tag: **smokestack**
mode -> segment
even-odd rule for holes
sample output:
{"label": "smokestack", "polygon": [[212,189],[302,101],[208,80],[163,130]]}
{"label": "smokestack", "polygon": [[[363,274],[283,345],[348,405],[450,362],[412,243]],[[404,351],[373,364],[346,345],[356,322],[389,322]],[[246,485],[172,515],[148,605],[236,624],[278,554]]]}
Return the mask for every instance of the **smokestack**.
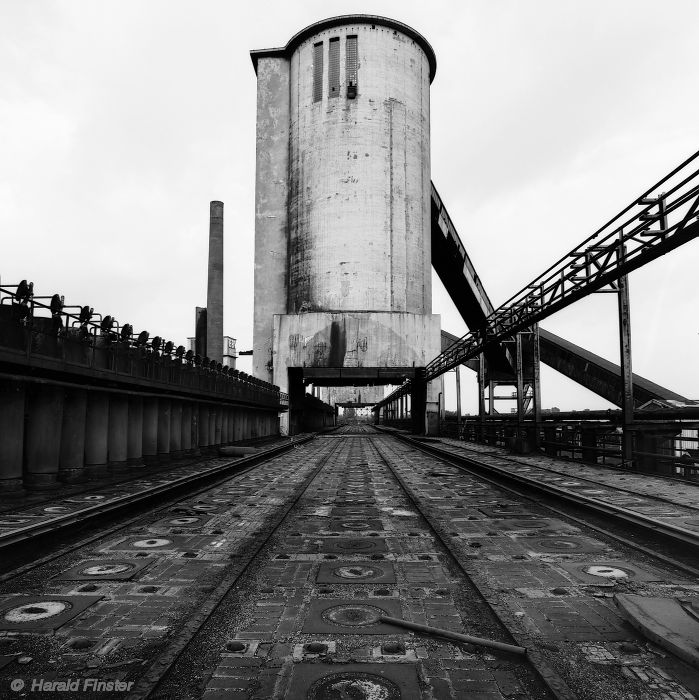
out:
{"label": "smokestack", "polygon": [[223,202],[213,200],[210,204],[210,220],[207,299],[206,326],[206,348],[208,357],[218,362],[223,362]]}

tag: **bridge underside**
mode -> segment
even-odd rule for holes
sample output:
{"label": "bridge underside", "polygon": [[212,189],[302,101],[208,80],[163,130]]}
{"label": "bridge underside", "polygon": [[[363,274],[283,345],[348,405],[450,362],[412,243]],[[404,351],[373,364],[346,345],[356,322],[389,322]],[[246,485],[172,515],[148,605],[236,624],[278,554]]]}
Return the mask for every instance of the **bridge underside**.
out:
{"label": "bridge underside", "polygon": [[305,382],[318,386],[328,387],[341,386],[363,386],[400,385],[407,379],[412,379],[415,375],[415,369],[411,367],[361,367],[355,368],[349,367],[306,367],[301,368]]}
{"label": "bridge underside", "polygon": [[[432,191],[431,226],[432,265],[471,332],[477,332],[494,309],[437,191],[433,185]],[[540,327],[540,358],[542,362],[589,390],[619,407],[622,402],[621,368],[617,365]],[[668,400],[686,403],[686,398],[634,373],[633,378],[633,394],[635,406],[639,406],[651,400]],[[511,363],[505,348],[495,346],[486,355],[489,369],[501,375],[509,373],[514,378]],[[468,364],[473,369],[477,369],[474,365]]]}

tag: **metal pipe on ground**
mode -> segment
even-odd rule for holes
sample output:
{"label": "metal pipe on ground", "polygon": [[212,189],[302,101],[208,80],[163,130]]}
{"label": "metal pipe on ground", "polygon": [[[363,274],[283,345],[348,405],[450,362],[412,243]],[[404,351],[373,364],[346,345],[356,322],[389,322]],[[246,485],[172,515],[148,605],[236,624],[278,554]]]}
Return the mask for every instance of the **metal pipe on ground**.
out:
{"label": "metal pipe on ground", "polygon": [[458,633],[446,630],[387,616],[381,616],[378,621],[401,627],[433,636],[441,637],[465,643],[481,646],[520,655],[527,655],[527,649],[523,647]]}

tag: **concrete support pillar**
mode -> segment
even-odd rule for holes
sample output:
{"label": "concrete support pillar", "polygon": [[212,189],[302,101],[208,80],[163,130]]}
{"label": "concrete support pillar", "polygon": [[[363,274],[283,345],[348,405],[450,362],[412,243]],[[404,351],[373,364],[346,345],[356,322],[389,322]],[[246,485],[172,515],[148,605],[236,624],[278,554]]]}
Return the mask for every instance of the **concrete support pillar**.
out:
{"label": "concrete support pillar", "polygon": [[181,425],[180,429],[181,433],[181,449],[184,455],[189,455],[193,453],[192,440],[192,403],[186,400],[182,405],[181,418]]}
{"label": "concrete support pillar", "polygon": [[131,396],[128,400],[128,425],[127,448],[127,464],[131,467],[140,467],[144,465],[143,458],[143,397]]}
{"label": "concrete support pillar", "polygon": [[198,404],[194,403],[191,406],[191,420],[190,425],[191,447],[191,453],[193,456],[197,456],[201,455],[199,436],[199,408]]}
{"label": "concrete support pillar", "polygon": [[23,484],[23,456],[24,434],[25,386],[22,382],[10,380],[0,380],[0,497],[12,493],[21,493]]}
{"label": "concrete support pillar", "polygon": [[233,409],[233,441],[236,442],[241,440],[242,430],[242,424],[240,414],[240,409],[235,408],[237,409]]}
{"label": "concrete support pillar", "polygon": [[143,459],[146,465],[151,465],[157,462],[158,442],[158,399],[150,397],[146,397],[143,402],[143,422],[142,449]]}
{"label": "concrete support pillar", "polygon": [[108,453],[109,417],[109,395],[98,391],[88,391],[85,436],[85,467],[89,479],[98,479],[105,476],[107,472]]}
{"label": "concrete support pillar", "polygon": [[128,445],[128,396],[121,394],[114,394],[110,396],[109,407],[108,448],[108,462],[109,468],[116,471],[125,470],[127,467]]}
{"label": "concrete support pillar", "polygon": [[59,459],[59,480],[65,483],[79,483],[85,479],[85,441],[87,410],[87,391],[80,389],[67,389],[64,393],[60,454]]}
{"label": "concrete support pillar", "polygon": [[224,415],[226,409],[222,406],[217,406],[215,420],[215,445],[220,446],[225,442],[223,429]]}
{"label": "concrete support pillar", "polygon": [[[218,411],[218,407],[212,404],[209,407],[209,429],[208,433],[209,437],[209,446],[210,450],[214,450],[218,447],[218,443],[216,437],[216,426]],[[219,435],[220,438],[220,432]]]}
{"label": "concrete support pillar", "polygon": [[183,406],[181,401],[176,400],[172,400],[170,414],[170,454],[172,458],[177,459],[183,457],[182,440],[182,416]]}
{"label": "concrete support pillar", "polygon": [[159,463],[166,463],[171,459],[170,454],[171,416],[171,401],[168,399],[158,399],[157,445],[157,457]]}
{"label": "concrete support pillar", "polygon": [[[303,432],[303,406],[305,398],[305,390],[303,382],[303,369],[293,367],[288,369],[288,385],[289,407],[289,435],[295,435]],[[245,437],[248,437],[247,432]]]}
{"label": "concrete support pillar", "polygon": [[30,391],[27,418],[27,429],[25,455],[26,464],[25,485],[29,488],[39,490],[57,487],[60,451],[64,389],[48,385],[39,384],[32,386]]}
{"label": "concrete support pillar", "polygon": [[233,413],[233,409],[229,407],[226,410],[225,416],[226,422],[226,439],[225,444],[231,444],[234,440],[234,428]]}
{"label": "concrete support pillar", "polygon": [[209,414],[209,408],[208,404],[200,404],[198,410],[198,445],[202,452],[206,452],[210,444],[209,433],[209,427],[210,423]]}

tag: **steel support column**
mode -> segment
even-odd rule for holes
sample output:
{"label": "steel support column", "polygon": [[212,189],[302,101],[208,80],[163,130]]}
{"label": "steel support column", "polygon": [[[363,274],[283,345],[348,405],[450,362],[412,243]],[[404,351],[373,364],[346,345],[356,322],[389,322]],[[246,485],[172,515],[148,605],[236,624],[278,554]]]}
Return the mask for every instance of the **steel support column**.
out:
{"label": "steel support column", "polygon": [[427,383],[425,377],[425,368],[416,368],[415,372],[415,376],[411,384],[412,427],[414,434],[424,435],[426,431],[426,417]]}
{"label": "steel support column", "polygon": [[478,371],[477,375],[478,391],[478,401],[479,423],[480,435],[479,440],[483,442],[485,441],[486,410],[485,391],[485,357],[482,352],[478,357]]}
{"label": "steel support column", "polygon": [[540,356],[539,327],[538,323],[532,327],[533,357],[533,407],[535,435],[534,444],[538,448],[540,444],[541,410],[540,381]]}
{"label": "steel support column", "polygon": [[[620,349],[620,361],[622,385],[622,426],[623,430],[622,439],[622,458],[625,463],[630,463],[633,458],[633,436],[632,432],[634,403],[633,394],[630,305],[628,279],[626,274],[618,279],[618,302]],[[623,260],[625,252],[623,246],[619,250],[620,264]]]}
{"label": "steel support column", "polygon": [[516,344],[516,394],[518,437],[522,437],[524,418],[524,390],[525,392],[524,381],[523,353],[522,338],[522,333],[517,333],[515,338]]}
{"label": "steel support column", "polygon": [[461,414],[461,395],[460,372],[460,365],[455,368],[456,396],[456,406],[457,414],[456,418],[457,428],[457,438],[461,437],[460,436]]}

